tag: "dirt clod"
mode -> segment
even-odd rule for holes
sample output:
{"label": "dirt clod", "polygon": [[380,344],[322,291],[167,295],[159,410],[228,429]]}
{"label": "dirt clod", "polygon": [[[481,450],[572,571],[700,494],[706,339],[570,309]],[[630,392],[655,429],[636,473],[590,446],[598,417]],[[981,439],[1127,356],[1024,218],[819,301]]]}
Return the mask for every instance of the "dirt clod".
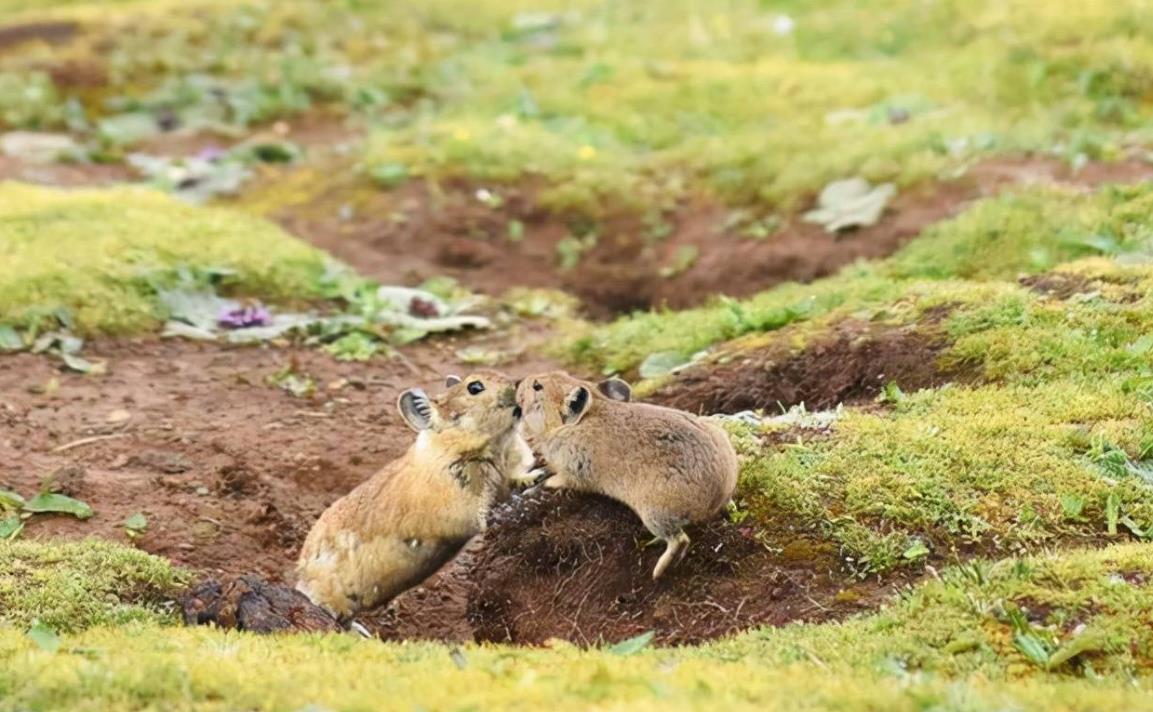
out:
{"label": "dirt clod", "polygon": [[269,583],[256,576],[242,576],[224,580],[207,580],[194,587],[183,596],[180,602],[186,625],[214,625],[221,628],[263,633],[291,631],[310,632],[343,630],[340,624],[327,612],[311,603],[305,595],[284,585]]}

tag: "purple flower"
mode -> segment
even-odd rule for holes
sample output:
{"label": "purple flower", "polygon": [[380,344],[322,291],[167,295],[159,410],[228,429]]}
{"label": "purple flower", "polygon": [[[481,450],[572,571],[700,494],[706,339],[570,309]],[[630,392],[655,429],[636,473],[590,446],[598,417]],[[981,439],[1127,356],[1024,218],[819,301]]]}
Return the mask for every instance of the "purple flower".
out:
{"label": "purple flower", "polygon": [[434,302],[417,297],[413,297],[410,302],[409,307],[409,314],[421,318],[434,318],[439,316],[439,311],[437,306]]}
{"label": "purple flower", "polygon": [[252,304],[224,310],[218,318],[217,322],[220,327],[230,329],[238,329],[269,325],[271,321],[271,315],[267,308],[259,304]]}
{"label": "purple flower", "polygon": [[210,146],[203,148],[195,154],[196,158],[206,161],[211,162],[217,161],[226,155],[226,151],[216,146]]}

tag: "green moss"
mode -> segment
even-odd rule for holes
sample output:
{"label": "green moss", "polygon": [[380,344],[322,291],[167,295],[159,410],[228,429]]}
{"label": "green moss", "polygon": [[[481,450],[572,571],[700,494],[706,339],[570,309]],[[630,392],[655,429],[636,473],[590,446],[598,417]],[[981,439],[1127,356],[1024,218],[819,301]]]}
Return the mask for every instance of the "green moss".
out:
{"label": "green moss", "polygon": [[[832,436],[800,445],[764,447],[748,436],[736,438],[746,456],[740,492],[764,526],[775,527],[780,519],[817,528],[839,544],[848,565],[862,571],[881,571],[922,560],[910,553],[918,540],[926,544],[932,554],[947,560],[973,550],[1034,551],[1053,544],[1108,539],[1108,503],[1112,498],[1121,516],[1129,516],[1140,530],[1153,523],[1153,488],[1138,475],[1111,477],[1071,435],[1084,427],[1087,436],[1136,445],[1144,423],[1153,416],[1149,403],[1132,397],[1112,381],[1097,384],[1051,383],[1044,388],[1006,387],[950,388],[911,395],[895,409],[885,411],[847,411],[834,427]],[[1124,527],[1116,536],[1129,536]]]}
{"label": "green moss", "polygon": [[36,620],[58,631],[73,631],[95,626],[143,622],[165,622],[171,620],[171,611],[164,606],[186,577],[166,560],[99,539],[78,542],[40,542],[28,541],[0,542],[0,629],[8,625],[23,631]]}
{"label": "green moss", "polygon": [[[364,641],[349,635],[264,637],[210,630],[131,626],[67,636],[59,654],[40,651],[18,631],[0,631],[0,700],[15,708],[108,708],[295,709],[310,705],[331,709],[405,708],[442,709],[589,709],[693,709],[718,707],[748,709],[1069,709],[1120,710],[1140,707],[1149,693],[1137,676],[1153,662],[1153,588],[1144,577],[1153,565],[1153,549],[1131,544],[1099,551],[950,569],[880,613],[842,623],[791,626],[748,633],[701,647],[645,650],[628,657],[561,644],[549,649],[467,645],[452,657],[443,645]],[[1021,640],[1035,642],[1046,658],[1031,659],[1022,652]]]}
{"label": "green moss", "polygon": [[230,286],[238,293],[274,300],[297,300],[318,297],[318,281],[324,269],[324,254],[292,238],[273,225],[229,210],[190,207],[155,191],[123,188],[103,190],[59,190],[0,182],[0,258],[5,266],[0,276],[0,321],[18,324],[39,313],[62,307],[72,311],[79,329],[87,334],[136,332],[156,326],[159,315],[151,283],[173,273],[174,268],[226,268],[237,272]]}

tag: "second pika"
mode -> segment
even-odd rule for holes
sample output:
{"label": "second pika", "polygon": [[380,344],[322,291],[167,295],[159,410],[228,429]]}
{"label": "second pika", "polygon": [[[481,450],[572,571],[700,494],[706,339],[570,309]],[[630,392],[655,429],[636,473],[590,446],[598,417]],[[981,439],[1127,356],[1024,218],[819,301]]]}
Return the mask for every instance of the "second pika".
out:
{"label": "second pika", "polygon": [[470,538],[484,530],[489,507],[504,494],[513,479],[523,477],[532,456],[515,430],[520,414],[513,382],[498,372],[482,371],[463,379],[449,377],[446,392],[432,400],[417,388],[402,393],[398,405],[401,416],[419,435],[407,452],[325,510],[308,535],[297,563],[298,590],[345,622],[359,611],[379,605],[424,580],[455,555]]}
{"label": "second pika", "polygon": [[521,429],[529,444],[543,459],[552,476],[544,481],[545,487],[566,488],[603,494],[630,506],[652,533],[666,542],[666,547],[653,572],[654,580],[683,558],[689,543],[684,527],[715,515],[730,501],[736,486],[738,471],[737,456],[726,434],[719,427],[683,411],[629,401],[630,393],[627,383],[613,378],[598,385],[581,381],[559,371],[524,378],[517,387],[517,399],[523,411]]}

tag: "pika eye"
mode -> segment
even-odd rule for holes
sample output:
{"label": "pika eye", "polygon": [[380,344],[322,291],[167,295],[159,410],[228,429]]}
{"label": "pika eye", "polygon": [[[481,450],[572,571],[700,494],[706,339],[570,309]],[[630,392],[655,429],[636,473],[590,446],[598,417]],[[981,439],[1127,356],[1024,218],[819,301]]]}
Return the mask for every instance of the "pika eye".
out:
{"label": "pika eye", "polygon": [[533,385],[532,386],[533,390],[538,392],[542,390],[543,389],[543,385],[538,382],[540,381],[534,381]]}
{"label": "pika eye", "polygon": [[484,391],[485,387],[483,383],[479,381],[472,381],[467,385],[467,389],[469,393],[473,395],[477,395]]}

